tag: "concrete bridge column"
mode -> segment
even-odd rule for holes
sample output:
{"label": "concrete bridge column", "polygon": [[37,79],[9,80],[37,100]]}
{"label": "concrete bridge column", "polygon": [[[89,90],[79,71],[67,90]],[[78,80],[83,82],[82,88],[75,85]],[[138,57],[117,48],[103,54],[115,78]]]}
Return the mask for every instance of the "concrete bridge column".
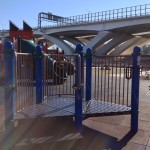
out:
{"label": "concrete bridge column", "polygon": [[73,37],[66,37],[66,36],[62,39],[65,40],[76,46],[77,44],[81,44],[84,45],[84,43],[78,39]]}
{"label": "concrete bridge column", "polygon": [[64,50],[65,54],[69,55],[72,54],[73,50],[67,43],[63,41],[64,40],[57,37],[47,35],[43,35],[42,38],[47,39],[47,40],[52,42],[62,49]]}
{"label": "concrete bridge column", "polygon": [[129,48],[133,46],[134,45],[138,45],[148,40],[142,37],[132,37],[134,38],[130,39],[122,44],[117,46],[116,47],[109,55],[119,55],[125,51]]}
{"label": "concrete bridge column", "polygon": [[83,47],[83,51],[86,52],[87,48],[91,48],[94,52],[94,49],[108,40],[112,37],[113,33],[106,31],[100,31],[94,38],[87,43],[88,44]]}
{"label": "concrete bridge column", "polygon": [[111,41],[106,44],[101,48],[94,53],[96,56],[103,55],[108,55],[106,54],[118,45],[127,40],[131,38],[133,36],[129,35],[121,34],[116,34],[116,35]]}

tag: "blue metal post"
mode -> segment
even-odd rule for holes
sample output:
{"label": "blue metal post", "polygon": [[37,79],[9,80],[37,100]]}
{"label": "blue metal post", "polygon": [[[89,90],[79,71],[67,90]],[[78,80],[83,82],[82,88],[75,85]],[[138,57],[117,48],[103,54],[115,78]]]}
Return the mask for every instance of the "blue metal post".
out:
{"label": "blue metal post", "polygon": [[14,55],[15,57],[14,52],[15,52],[14,50],[14,46],[12,42],[8,41],[7,40],[4,44],[4,66],[5,70],[4,83],[5,83],[4,86],[4,96],[5,112],[5,125],[6,131],[7,131],[13,128],[14,112]]}
{"label": "blue metal post", "polygon": [[81,52],[80,50],[81,63],[81,86],[82,84],[81,89],[82,97],[84,97],[84,59],[83,46]]}
{"label": "blue metal post", "polygon": [[91,100],[91,94],[92,80],[92,50],[89,48],[88,48],[85,55],[86,61],[86,101]]}
{"label": "blue metal post", "polygon": [[35,74],[36,78],[36,102],[37,104],[42,102],[43,96],[43,84],[42,80],[43,68],[43,55],[42,48],[39,44],[37,47],[36,45],[35,54],[35,66],[36,76]]}
{"label": "blue metal post", "polygon": [[[83,74],[82,71],[82,66],[81,67],[81,68],[78,68],[78,62],[79,64],[78,60],[79,62],[78,58],[79,59],[76,55],[76,62],[75,60],[76,64],[76,68],[75,83],[75,87],[76,85],[75,92],[75,122],[76,126],[79,131],[82,131],[82,90],[81,86],[79,89],[78,86],[78,80],[81,80],[81,84],[82,82],[82,78]],[[82,62],[83,61],[83,47],[79,44],[76,46],[75,53],[80,54],[81,59]],[[81,79],[79,79],[78,73],[80,72],[81,74]],[[82,63],[81,61],[81,66],[82,64]],[[81,69],[80,71],[79,69],[80,69]]]}
{"label": "blue metal post", "polygon": [[134,132],[134,133],[138,131],[138,119],[139,103],[139,89],[140,73],[140,62],[141,48],[137,46],[135,48],[134,46],[133,53],[133,60],[132,64],[133,68],[132,69],[132,87],[131,102],[131,131]]}

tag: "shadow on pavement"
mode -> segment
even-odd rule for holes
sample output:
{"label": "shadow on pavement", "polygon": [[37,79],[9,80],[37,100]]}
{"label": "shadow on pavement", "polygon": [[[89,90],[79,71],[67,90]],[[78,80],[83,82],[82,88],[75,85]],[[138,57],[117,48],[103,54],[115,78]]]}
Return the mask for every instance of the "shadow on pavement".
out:
{"label": "shadow on pavement", "polygon": [[97,131],[92,129],[85,126],[82,134],[79,133],[75,128],[75,127],[71,117],[67,119],[63,117],[59,117],[61,118],[46,118],[38,120],[31,119],[29,120],[22,120],[19,126],[17,127],[11,132],[9,134],[1,135],[0,140],[0,150],[54,150],[92,150],[111,149],[118,150],[125,146],[128,142],[128,141],[135,135],[130,132],[126,135],[119,142],[117,138],[116,138]]}

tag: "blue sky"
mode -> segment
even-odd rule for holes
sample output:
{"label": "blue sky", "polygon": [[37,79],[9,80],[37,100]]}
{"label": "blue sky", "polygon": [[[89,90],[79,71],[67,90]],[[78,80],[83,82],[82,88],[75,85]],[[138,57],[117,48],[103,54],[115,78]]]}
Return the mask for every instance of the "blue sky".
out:
{"label": "blue sky", "polygon": [[[66,17],[91,13],[98,12],[120,8],[128,7],[133,6],[146,4],[150,4],[150,0],[73,0],[45,0],[0,0],[0,30],[3,29],[9,29],[9,20],[10,20],[16,24],[19,28],[22,28],[22,22],[23,20],[27,22],[31,27],[36,27],[38,23],[38,13],[41,12],[51,12],[56,15],[60,15],[61,16]],[[49,23],[50,22],[45,23],[48,25]]]}

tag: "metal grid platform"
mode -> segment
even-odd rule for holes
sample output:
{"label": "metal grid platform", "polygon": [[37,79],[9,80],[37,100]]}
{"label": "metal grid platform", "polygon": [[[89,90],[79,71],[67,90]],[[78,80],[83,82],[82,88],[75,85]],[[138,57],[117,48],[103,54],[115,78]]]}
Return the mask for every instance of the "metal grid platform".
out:
{"label": "metal grid platform", "polygon": [[[75,112],[75,98],[73,97],[52,97],[40,104],[35,104],[15,113],[15,119],[19,119],[36,118],[47,117],[66,116],[74,116]],[[125,114],[129,114],[131,110],[131,108],[124,105],[121,105],[108,102],[98,101],[93,99],[88,102],[84,101],[83,102],[83,106],[82,108],[83,112],[83,116],[89,117],[92,116],[100,116],[105,114],[106,115],[111,115],[117,114],[115,115]]]}

